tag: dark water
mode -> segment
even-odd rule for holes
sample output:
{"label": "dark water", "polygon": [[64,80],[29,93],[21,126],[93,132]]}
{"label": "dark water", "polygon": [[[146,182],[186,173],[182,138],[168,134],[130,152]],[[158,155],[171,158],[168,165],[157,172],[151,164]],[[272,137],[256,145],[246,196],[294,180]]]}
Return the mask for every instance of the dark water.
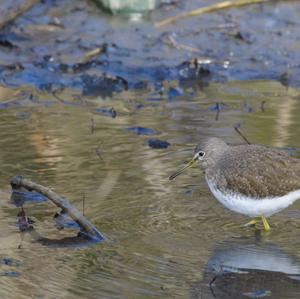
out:
{"label": "dark water", "polygon": [[[199,170],[194,169],[170,183],[167,177],[191,156],[194,144],[205,136],[220,136],[230,143],[244,142],[232,127],[237,124],[251,142],[286,148],[296,156],[300,147],[299,130],[300,94],[298,90],[284,87],[273,81],[255,81],[250,82],[234,82],[224,85],[211,85],[192,97],[160,98],[144,92],[123,92],[110,99],[77,97],[74,90],[66,91],[58,98],[26,88],[16,90],[1,88],[0,133],[1,244],[0,250],[1,298],[215,298],[250,298],[260,297],[281,298],[299,298],[300,252],[299,232],[300,226],[299,202],[270,219],[271,229],[269,234],[239,227],[249,220],[224,209],[211,195]],[[80,210],[85,195],[85,215],[109,238],[105,243],[84,248],[51,248],[32,241],[29,235],[25,235],[21,249],[17,249],[21,239],[16,223],[16,215],[19,209],[10,202],[9,180],[15,174],[21,174],[35,181],[50,187],[67,198]],[[49,237],[59,237],[75,233],[55,230],[52,219],[57,209],[49,202],[25,203],[26,214],[36,221],[35,227],[38,232]],[[171,143],[167,149],[155,149],[148,146],[148,139],[159,139]],[[128,129],[135,127],[151,129],[154,135],[144,135]],[[113,107],[117,114],[114,118],[106,112]],[[221,110],[216,121],[216,102]],[[211,289],[208,283],[217,275]]]}

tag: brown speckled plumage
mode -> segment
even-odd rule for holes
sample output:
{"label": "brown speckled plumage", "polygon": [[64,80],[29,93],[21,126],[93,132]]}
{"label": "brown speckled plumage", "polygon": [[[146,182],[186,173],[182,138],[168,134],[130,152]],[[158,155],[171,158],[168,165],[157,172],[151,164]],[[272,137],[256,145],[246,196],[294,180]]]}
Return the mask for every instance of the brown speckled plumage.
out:
{"label": "brown speckled plumage", "polygon": [[219,190],[226,193],[231,192],[237,193],[258,199],[279,197],[300,189],[300,159],[294,158],[283,151],[259,145],[249,145],[227,146],[221,139],[215,138],[210,138],[203,144],[196,147],[197,152],[200,148],[207,153],[201,163],[205,170],[206,178],[212,182]]}

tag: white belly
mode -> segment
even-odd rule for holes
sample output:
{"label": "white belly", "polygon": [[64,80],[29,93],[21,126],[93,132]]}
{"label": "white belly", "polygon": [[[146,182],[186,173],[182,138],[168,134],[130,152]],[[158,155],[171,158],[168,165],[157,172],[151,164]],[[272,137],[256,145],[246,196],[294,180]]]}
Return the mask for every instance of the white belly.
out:
{"label": "white belly", "polygon": [[214,184],[207,182],[210,189],[213,194],[219,202],[229,209],[235,212],[240,213],[252,217],[263,215],[267,217],[278,212],[292,204],[295,201],[300,198],[300,189],[289,193],[283,196],[270,198],[258,199],[245,196],[239,194],[235,195],[231,194],[226,194],[215,188]]}

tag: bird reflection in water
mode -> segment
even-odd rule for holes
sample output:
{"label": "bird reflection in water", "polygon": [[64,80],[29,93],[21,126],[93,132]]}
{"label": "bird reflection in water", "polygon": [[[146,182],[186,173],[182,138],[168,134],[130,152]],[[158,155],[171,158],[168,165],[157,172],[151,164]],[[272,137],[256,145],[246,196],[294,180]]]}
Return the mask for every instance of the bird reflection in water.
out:
{"label": "bird reflection in water", "polygon": [[300,261],[296,258],[283,250],[277,245],[271,242],[261,240],[258,235],[254,238],[232,239],[224,242],[217,247],[207,264],[203,277],[203,281],[194,285],[192,292],[192,298],[220,298],[224,299],[241,298],[260,298],[269,297],[274,299],[291,298],[299,298],[300,290]]}

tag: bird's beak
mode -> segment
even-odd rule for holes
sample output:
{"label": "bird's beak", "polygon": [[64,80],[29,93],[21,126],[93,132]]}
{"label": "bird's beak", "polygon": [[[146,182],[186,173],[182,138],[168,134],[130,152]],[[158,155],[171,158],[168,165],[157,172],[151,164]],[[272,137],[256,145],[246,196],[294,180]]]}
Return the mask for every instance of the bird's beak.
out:
{"label": "bird's beak", "polygon": [[182,168],[176,172],[172,174],[169,178],[169,180],[173,180],[174,179],[179,175],[185,171],[187,169],[193,166],[197,163],[197,158],[194,158],[190,161],[189,161],[187,165],[186,165]]}

